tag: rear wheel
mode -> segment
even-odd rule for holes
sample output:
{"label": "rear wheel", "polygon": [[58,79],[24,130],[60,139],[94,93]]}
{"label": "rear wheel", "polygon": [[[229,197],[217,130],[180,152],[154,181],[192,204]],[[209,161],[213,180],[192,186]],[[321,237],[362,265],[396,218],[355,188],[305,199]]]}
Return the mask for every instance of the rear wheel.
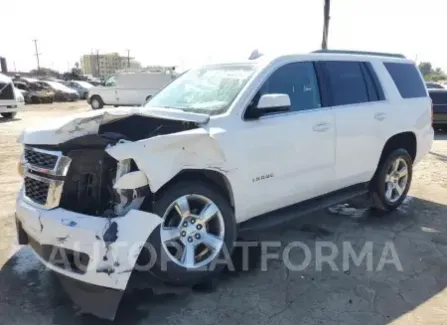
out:
{"label": "rear wheel", "polygon": [[411,157],[405,149],[398,149],[391,152],[385,160],[380,164],[376,173],[371,183],[371,192],[373,199],[373,206],[379,210],[388,211],[392,211],[401,205],[407,195],[410,187],[412,176],[412,170],[413,162]]}
{"label": "rear wheel", "polygon": [[91,106],[94,110],[103,108],[104,104],[100,96],[95,95],[91,97]]}
{"label": "rear wheel", "polygon": [[11,113],[1,113],[2,117],[8,119],[13,119],[15,118],[17,113],[15,112]]}
{"label": "rear wheel", "polygon": [[220,272],[225,266],[223,258],[230,256],[236,237],[236,225],[233,210],[228,200],[219,189],[210,184],[203,182],[182,181],[168,187],[154,202],[153,211],[164,219],[158,230],[155,230],[149,241],[157,255],[155,264],[151,269],[151,273],[164,282],[179,285],[190,285],[195,284]]}

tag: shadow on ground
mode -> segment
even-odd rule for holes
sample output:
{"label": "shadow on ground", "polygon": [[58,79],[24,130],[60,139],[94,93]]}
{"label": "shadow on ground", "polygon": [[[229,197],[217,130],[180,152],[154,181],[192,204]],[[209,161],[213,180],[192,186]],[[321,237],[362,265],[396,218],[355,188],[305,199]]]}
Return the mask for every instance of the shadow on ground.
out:
{"label": "shadow on ground", "polygon": [[[361,210],[351,217],[329,214],[323,211],[303,218],[284,227],[260,234],[260,239],[264,241],[281,241],[281,247],[269,249],[269,253],[278,253],[282,256],[285,247],[291,242],[299,241],[309,247],[312,256],[308,266],[302,271],[289,270],[281,259],[271,259],[267,264],[267,271],[261,271],[262,264],[248,272],[222,278],[216,290],[207,293],[195,292],[179,296],[152,296],[148,290],[127,294],[123,300],[113,324],[315,324],[386,324],[399,318],[398,322],[409,324],[410,313],[436,296],[440,301],[426,313],[427,320],[447,305],[447,294],[443,292],[447,284],[447,206],[409,197],[398,210],[387,216],[380,216]],[[0,272],[0,318],[3,324],[111,324],[111,322],[98,319],[92,316],[80,315],[60,286],[55,276],[44,269],[26,246],[13,255]],[[346,269],[343,263],[344,243],[349,243],[358,254],[366,245],[372,245],[372,262],[369,266],[365,259],[358,267],[351,261]],[[326,264],[319,271],[315,248],[323,242],[335,244],[339,252],[334,261],[335,269]],[[395,263],[385,263],[382,270],[377,270],[382,260],[390,261],[392,256],[390,249],[384,258],[385,247],[395,247],[403,271],[398,271]],[[298,267],[305,260],[305,251],[295,248],[287,254],[289,262]]]}
{"label": "shadow on ground", "polygon": [[21,119],[16,117],[11,119],[5,118],[0,117],[0,123],[11,123],[16,121],[20,121]]}
{"label": "shadow on ground", "polygon": [[434,139],[437,140],[447,140],[447,128],[446,128],[442,130],[439,129],[435,130],[435,134]]}

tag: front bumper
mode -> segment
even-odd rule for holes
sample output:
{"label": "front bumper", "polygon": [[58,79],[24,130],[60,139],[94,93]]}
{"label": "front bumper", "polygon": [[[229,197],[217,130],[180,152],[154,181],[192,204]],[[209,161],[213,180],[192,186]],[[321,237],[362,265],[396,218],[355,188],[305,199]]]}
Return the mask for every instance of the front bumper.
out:
{"label": "front bumper", "polygon": [[[161,222],[161,218],[154,214],[136,210],[132,210],[122,217],[106,218],[91,216],[73,212],[60,208],[46,210],[34,206],[25,199],[22,189],[16,201],[16,214],[19,231],[19,240],[23,242],[25,236],[42,263],[52,270],[67,277],[89,284],[117,290],[125,290],[138,257],[148,238]],[[21,228],[23,231],[20,235]]]}

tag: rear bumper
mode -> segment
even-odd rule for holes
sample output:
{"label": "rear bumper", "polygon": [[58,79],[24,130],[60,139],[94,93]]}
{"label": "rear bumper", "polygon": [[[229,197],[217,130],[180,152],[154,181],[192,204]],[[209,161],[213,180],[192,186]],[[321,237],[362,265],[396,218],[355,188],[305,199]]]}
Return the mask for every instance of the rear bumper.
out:
{"label": "rear bumper", "polygon": [[417,140],[417,150],[415,159],[414,164],[416,164],[427,154],[428,154],[431,148],[434,138],[434,131],[432,126],[429,126],[423,131],[419,133]]}
{"label": "rear bumper", "polygon": [[433,113],[433,125],[447,125],[447,113]]}
{"label": "rear bumper", "polygon": [[18,102],[14,100],[8,101],[2,101],[4,100],[0,101],[0,113],[13,113],[21,110],[21,108],[26,104],[23,102]]}
{"label": "rear bumper", "polygon": [[19,242],[23,244],[27,243],[31,246],[42,263],[52,270],[62,275],[88,284],[116,290],[125,290],[137,259],[149,236],[160,223],[162,218],[154,214],[136,210],[132,210],[123,217],[105,218],[80,214],[60,208],[49,210],[37,208],[25,200],[21,190],[16,202],[16,213],[18,228]]}

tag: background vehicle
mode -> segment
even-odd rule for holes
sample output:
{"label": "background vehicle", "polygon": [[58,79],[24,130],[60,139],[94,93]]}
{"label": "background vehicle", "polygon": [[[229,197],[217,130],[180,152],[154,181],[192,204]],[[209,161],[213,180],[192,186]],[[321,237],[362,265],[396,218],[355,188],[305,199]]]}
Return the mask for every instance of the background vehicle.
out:
{"label": "background vehicle", "polygon": [[79,100],[79,96],[77,91],[66,86],[58,82],[54,81],[46,81],[42,80],[38,82],[44,88],[52,90],[54,93],[54,100],[57,101],[75,101]]}
{"label": "background vehicle", "polygon": [[18,87],[17,86],[14,82],[14,86],[16,90],[17,89],[20,92],[24,99],[25,103],[26,104],[30,103],[29,97],[28,96],[29,92],[26,90],[22,88],[22,89]]}
{"label": "background vehicle", "polygon": [[427,82],[425,83],[427,88],[432,89],[444,89],[444,86],[441,84],[434,82]]}
{"label": "background vehicle", "polygon": [[153,95],[177,77],[177,75],[174,70],[166,70],[168,71],[153,72],[149,71],[125,72],[120,73],[115,76],[111,76],[105,81],[104,86],[95,87],[90,89],[88,101],[91,105],[93,109],[101,109],[104,105],[127,106],[138,106],[143,104],[147,98]]}
{"label": "background vehicle", "polygon": [[37,82],[29,82],[18,80],[14,80],[15,87],[24,92],[25,102],[31,104],[48,103],[52,103],[54,100],[54,92],[48,90],[43,87]]}
{"label": "background vehicle", "polygon": [[433,127],[436,129],[442,128],[443,129],[447,128],[447,89],[429,89],[429,94],[432,100],[433,108]]}
{"label": "background vehicle", "polygon": [[24,106],[25,102],[24,103],[24,98],[20,91],[14,87],[12,79],[7,76],[0,73],[0,115],[4,118],[13,119],[16,115],[17,111]]}
{"label": "background vehicle", "polygon": [[87,99],[89,90],[90,89],[95,86],[86,81],[73,80],[65,82],[65,85],[77,91],[79,96],[80,96],[80,99]]}

